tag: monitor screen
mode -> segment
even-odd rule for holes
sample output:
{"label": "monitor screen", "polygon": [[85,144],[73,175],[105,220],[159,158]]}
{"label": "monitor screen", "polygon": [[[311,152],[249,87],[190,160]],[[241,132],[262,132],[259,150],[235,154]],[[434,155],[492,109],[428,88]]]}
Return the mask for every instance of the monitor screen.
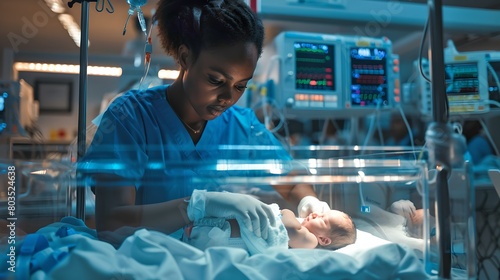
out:
{"label": "monitor screen", "polygon": [[[316,118],[325,117],[329,118],[334,115],[338,118],[362,116],[373,112],[379,104],[381,109],[391,108],[396,102],[396,86],[399,82],[399,75],[392,66],[400,61],[394,62],[396,56],[392,54],[392,42],[386,38],[377,38],[328,34],[296,32],[282,32],[276,36],[273,45],[280,63],[277,74],[273,75],[272,81],[276,84],[275,93],[277,104],[283,108],[283,115],[290,118]],[[270,73],[265,77],[271,77]]]}
{"label": "monitor screen", "polygon": [[0,90],[0,134],[7,126],[6,113],[6,109],[8,93],[7,92],[3,92],[3,94]]}
{"label": "monitor screen", "polygon": [[352,106],[375,106],[380,102],[385,105],[388,101],[388,84],[387,61],[387,53],[385,49],[369,47],[354,47],[350,49],[351,75],[351,84],[350,88],[351,92],[351,102]]}
{"label": "monitor screen", "polygon": [[489,61],[491,68],[488,69],[488,85],[489,99],[491,100],[500,101],[500,86],[499,82],[500,78],[500,61]]}
{"label": "monitor screen", "polygon": [[4,93],[0,95],[0,112],[4,112],[5,110],[6,103],[6,99],[8,95],[7,93]]}
{"label": "monitor screen", "polygon": [[294,44],[294,48],[296,60],[295,70],[295,88],[302,90],[319,90],[332,91],[336,88],[334,73],[335,66],[334,55],[334,46],[320,43],[296,42]]}
{"label": "monitor screen", "polygon": [[449,63],[445,65],[446,93],[450,102],[460,102],[476,100],[480,100],[479,77],[478,68],[478,64],[475,62],[467,62],[463,63]]}

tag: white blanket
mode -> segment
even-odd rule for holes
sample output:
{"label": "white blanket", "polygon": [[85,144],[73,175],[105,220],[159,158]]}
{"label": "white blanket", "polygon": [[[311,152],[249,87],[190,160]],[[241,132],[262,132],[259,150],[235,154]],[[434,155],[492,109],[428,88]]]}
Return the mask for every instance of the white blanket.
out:
{"label": "white blanket", "polygon": [[[52,224],[38,231],[50,240],[56,240],[50,244],[55,256],[59,256],[58,261],[50,270],[38,270],[30,275],[32,279],[120,279],[273,279],[427,279],[422,262],[408,247],[386,241],[359,229],[356,243],[335,251],[316,249],[292,249],[270,248],[261,254],[249,255],[246,250],[238,248],[212,247],[202,251],[162,233],[142,229],[129,236],[118,249],[107,243],[96,239],[93,230],[86,228],[80,220],[79,224],[74,217],[63,222]],[[63,226],[74,230],[76,233],[60,238],[52,239],[55,232]],[[64,255],[55,254],[62,251],[70,252]],[[0,268],[3,269],[6,263],[1,263]]]}
{"label": "white blanket", "polygon": [[118,250],[103,242],[82,236],[69,256],[58,265],[47,275],[39,274],[40,279],[64,279],[70,275],[72,279],[243,279],[400,279],[427,279],[421,262],[412,251],[393,243],[383,242],[376,246],[374,242],[377,238],[365,232],[358,238],[373,246],[363,248],[350,245],[338,251],[314,249],[270,249],[264,253],[250,256],[244,249],[215,247],[202,251],[161,233],[147,230],[139,230],[134,235],[129,237]]}

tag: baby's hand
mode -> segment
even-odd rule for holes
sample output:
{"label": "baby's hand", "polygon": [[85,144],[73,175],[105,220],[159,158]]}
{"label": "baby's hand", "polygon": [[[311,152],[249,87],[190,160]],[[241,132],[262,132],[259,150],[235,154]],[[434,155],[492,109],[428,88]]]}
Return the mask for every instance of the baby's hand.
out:
{"label": "baby's hand", "polygon": [[389,210],[394,213],[402,216],[409,220],[411,220],[412,216],[414,216],[416,209],[412,201],[406,200],[400,200],[395,202],[391,205]]}

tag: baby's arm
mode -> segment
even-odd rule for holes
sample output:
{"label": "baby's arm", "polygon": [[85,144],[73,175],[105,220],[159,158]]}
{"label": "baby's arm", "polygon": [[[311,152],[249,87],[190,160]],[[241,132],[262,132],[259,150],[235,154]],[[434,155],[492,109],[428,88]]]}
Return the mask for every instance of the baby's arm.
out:
{"label": "baby's arm", "polygon": [[392,204],[389,209],[390,211],[399,215],[406,218],[407,233],[412,237],[419,238],[423,238],[423,219],[424,213],[423,209],[416,209],[412,201],[406,200],[400,200],[393,203]]}
{"label": "baby's arm", "polygon": [[318,244],[317,237],[313,234],[306,228],[301,225],[295,216],[293,212],[287,209],[281,210],[282,217],[282,221],[287,231],[289,238],[288,245],[292,248],[316,248]]}

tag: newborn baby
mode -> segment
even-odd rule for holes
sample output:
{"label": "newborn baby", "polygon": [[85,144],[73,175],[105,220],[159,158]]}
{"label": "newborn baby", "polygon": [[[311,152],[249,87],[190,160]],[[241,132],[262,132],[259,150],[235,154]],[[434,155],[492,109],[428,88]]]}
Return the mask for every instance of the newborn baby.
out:
{"label": "newborn baby", "polygon": [[[321,248],[335,250],[356,242],[356,228],[354,223],[350,217],[343,212],[334,209],[324,213],[312,213],[303,219],[296,218],[292,210],[284,209],[279,212],[278,216],[285,227],[280,228],[283,234],[287,234],[287,238],[275,246],[286,248]],[[236,220],[232,219],[216,218],[204,218],[185,228],[183,239],[186,242],[202,250],[214,246],[223,246],[243,248],[250,251],[249,248],[256,248],[253,238],[241,238],[240,228]]]}
{"label": "newborn baby", "polygon": [[293,212],[287,209],[281,210],[283,223],[285,226],[289,239],[288,244],[290,248],[321,248],[335,250],[356,242],[356,228],[354,222],[346,213],[336,210],[331,210],[324,213],[318,213],[314,212],[310,214],[300,222],[295,216]]}

